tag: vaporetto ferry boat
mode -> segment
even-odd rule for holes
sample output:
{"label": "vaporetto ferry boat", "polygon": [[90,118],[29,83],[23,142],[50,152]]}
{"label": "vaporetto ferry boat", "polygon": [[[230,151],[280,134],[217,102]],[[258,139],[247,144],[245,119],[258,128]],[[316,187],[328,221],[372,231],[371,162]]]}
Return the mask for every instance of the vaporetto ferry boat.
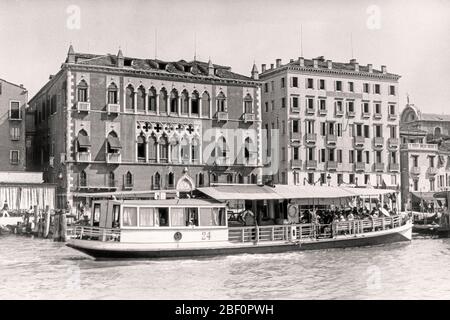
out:
{"label": "vaporetto ferry boat", "polygon": [[[369,208],[376,203],[380,206],[386,198],[396,206],[395,197],[398,193],[394,190],[329,187],[309,187],[234,185],[198,188],[194,198],[150,199],[134,199],[130,200],[102,199],[92,201],[92,216],[87,226],[76,226],[74,233],[74,237],[67,242],[68,246],[99,259],[154,258],[223,255],[249,253],[273,253],[290,251],[368,246],[411,240],[412,219],[405,215],[394,214],[360,219],[337,220],[325,224],[312,221],[305,223],[301,221],[302,211],[315,212],[321,208],[333,208],[355,207],[355,204]],[[246,225],[242,215],[258,216],[251,225]],[[241,207],[234,207],[235,203],[242,203]],[[237,215],[240,219],[234,219]]]}

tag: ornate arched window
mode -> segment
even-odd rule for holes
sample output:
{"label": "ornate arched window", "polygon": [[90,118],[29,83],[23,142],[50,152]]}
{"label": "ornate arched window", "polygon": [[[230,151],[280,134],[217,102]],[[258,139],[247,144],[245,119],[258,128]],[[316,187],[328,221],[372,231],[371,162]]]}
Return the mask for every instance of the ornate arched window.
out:
{"label": "ornate arched window", "polygon": [[197,185],[201,187],[202,186],[204,185],[204,174],[202,173],[198,173],[197,181]]}
{"label": "ornate arched window", "polygon": [[178,139],[177,140],[176,136],[172,136],[169,141],[169,145],[170,149],[169,151],[171,156],[170,158],[172,163],[179,163],[180,158],[179,153],[179,147],[180,147]]}
{"label": "ornate arched window", "polygon": [[82,187],[86,187],[87,185],[87,175],[85,171],[84,170],[80,172],[79,185]]}
{"label": "ornate arched window", "polygon": [[244,99],[244,112],[247,113],[253,113],[253,100],[250,94],[247,94]]}
{"label": "ornate arched window", "polygon": [[183,90],[181,94],[181,113],[187,115],[189,112],[189,96],[187,91],[185,90]]}
{"label": "ornate arched window", "polygon": [[192,93],[191,100],[191,115],[198,116],[199,114],[199,96],[197,91],[195,91]]}
{"label": "ornate arched window", "polygon": [[146,160],[146,147],[145,138],[143,135],[139,135],[137,138],[137,158],[138,162],[145,162]]}
{"label": "ornate arched window", "polygon": [[239,173],[237,176],[237,179],[239,184],[243,184],[244,183],[244,179],[242,174]]}
{"label": "ornate arched window", "polygon": [[198,138],[196,137],[195,136],[192,140],[191,145],[191,158],[193,163],[199,163],[200,159],[200,142]]}
{"label": "ornate arched window", "polygon": [[213,173],[211,173],[210,178],[210,183],[217,183],[218,181],[218,179],[217,174]]}
{"label": "ornate arched window", "polygon": [[180,141],[181,155],[181,160],[185,163],[189,162],[190,157],[189,152],[189,143],[187,138],[186,137],[182,137]]}
{"label": "ornate arched window", "polygon": [[170,190],[171,189],[175,187],[174,182],[175,181],[174,174],[175,173],[171,172],[167,175],[167,186]]}
{"label": "ornate arched window", "polygon": [[76,151],[81,153],[85,152],[89,152],[90,145],[90,141],[89,137],[87,133],[84,129],[82,129],[78,132],[77,141],[77,147]]}
{"label": "ornate arched window", "polygon": [[127,86],[126,91],[126,102],[125,104],[127,109],[131,109],[132,111],[134,108],[135,93],[134,88],[131,84]]}
{"label": "ornate arched window", "polygon": [[159,172],[156,172],[152,178],[153,179],[152,184],[152,189],[155,190],[159,190],[161,187],[161,178]]}
{"label": "ornate arched window", "polygon": [[133,186],[133,176],[129,170],[125,175],[124,179],[124,181],[125,179],[124,184],[126,188],[129,188]]}
{"label": "ornate arched window", "polygon": [[168,161],[168,142],[167,137],[163,136],[161,137],[160,138],[158,143],[159,145],[159,155],[160,159],[159,159],[161,163],[167,163]]}
{"label": "ornate arched window", "polygon": [[120,142],[117,135],[115,131],[111,131],[108,135],[107,140],[107,153],[119,153],[121,147]]}
{"label": "ornate arched window", "polygon": [[167,92],[165,88],[163,88],[160,90],[159,99],[159,105],[160,113],[167,113],[167,108],[168,110],[167,103]]}
{"label": "ornate arched window", "polygon": [[229,154],[228,146],[225,138],[224,137],[220,137],[217,143],[217,152],[216,156],[220,158],[227,158]]}
{"label": "ornate arched window", "polygon": [[202,95],[202,105],[201,103],[202,109],[202,117],[210,117],[210,97],[208,93],[208,92],[205,91]]}
{"label": "ornate arched window", "polygon": [[220,112],[226,112],[226,98],[223,92],[221,92],[217,95],[216,99],[217,103],[217,111]]}
{"label": "ornate arched window", "polygon": [[150,136],[148,139],[148,148],[149,148],[148,152],[148,156],[149,162],[157,162],[157,142],[155,137],[154,136]]}
{"label": "ornate arched window", "polygon": [[171,91],[170,98],[170,113],[178,113],[178,93],[176,89],[174,89]]}
{"label": "ornate arched window", "polygon": [[155,88],[153,87],[149,89],[148,96],[148,111],[152,112],[156,112],[156,101],[157,97]]}
{"label": "ornate arched window", "polygon": [[108,174],[108,186],[111,187],[116,187],[115,179],[115,175],[113,171],[110,171]]}
{"label": "ornate arched window", "polygon": [[137,98],[136,96],[137,101],[136,103],[138,111],[143,112],[145,111],[145,98],[146,92],[145,94],[145,89],[142,85],[138,87],[137,94]]}
{"label": "ornate arched window", "polygon": [[107,92],[108,90],[108,97],[107,95],[108,100],[108,104],[118,104],[118,89],[115,83],[111,83],[108,87]]}
{"label": "ornate arched window", "polygon": [[88,85],[86,81],[85,80],[81,80],[77,86],[77,101],[82,102],[87,102],[88,100]]}

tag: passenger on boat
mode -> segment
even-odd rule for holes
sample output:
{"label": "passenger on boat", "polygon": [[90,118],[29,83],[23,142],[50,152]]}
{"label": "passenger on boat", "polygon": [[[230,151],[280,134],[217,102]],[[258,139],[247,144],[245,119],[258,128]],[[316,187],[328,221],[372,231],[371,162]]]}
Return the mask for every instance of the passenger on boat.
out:
{"label": "passenger on boat", "polygon": [[351,221],[354,220],[354,216],[352,212],[350,212],[347,216],[347,221]]}

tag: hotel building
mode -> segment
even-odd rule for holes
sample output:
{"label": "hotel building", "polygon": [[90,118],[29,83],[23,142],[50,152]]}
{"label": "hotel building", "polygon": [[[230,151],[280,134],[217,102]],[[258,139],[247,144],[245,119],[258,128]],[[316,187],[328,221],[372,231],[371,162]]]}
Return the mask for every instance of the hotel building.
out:
{"label": "hotel building", "polygon": [[423,199],[427,203],[438,203],[433,194],[438,191],[443,191],[450,190],[450,115],[426,113],[422,113],[415,105],[408,103],[401,114],[400,121],[401,155],[401,168],[402,202],[404,206],[408,208],[412,205],[413,209],[417,211],[421,210],[420,205]]}
{"label": "hotel building", "polygon": [[277,183],[293,185],[318,184],[338,185],[345,184],[366,186],[398,188],[400,183],[398,95],[398,85],[399,75],[387,72],[386,66],[381,66],[381,70],[375,70],[371,64],[361,66],[354,58],[348,63],[335,62],[319,57],[312,60],[301,57],[283,65],[280,58],[268,68],[263,63],[260,78],[262,82],[262,99],[261,103],[263,124],[262,128],[267,130],[269,139],[277,139],[273,132],[278,130],[278,148],[271,147],[267,155],[275,162],[279,163],[279,171],[264,179]]}
{"label": "hotel building", "polygon": [[[183,60],[170,62],[154,59],[143,59],[124,57],[121,50],[115,55],[100,55],[75,53],[71,45],[66,60],[59,70],[30,101],[28,113],[34,115],[34,132],[30,162],[43,168],[46,181],[58,184],[58,205],[74,201],[85,201],[81,195],[86,192],[163,190],[174,189],[187,191],[215,183],[249,183],[254,184],[262,182],[260,86],[255,65],[249,77],[232,72],[230,67],[197,61],[187,62]],[[155,196],[165,197],[162,191]]]}

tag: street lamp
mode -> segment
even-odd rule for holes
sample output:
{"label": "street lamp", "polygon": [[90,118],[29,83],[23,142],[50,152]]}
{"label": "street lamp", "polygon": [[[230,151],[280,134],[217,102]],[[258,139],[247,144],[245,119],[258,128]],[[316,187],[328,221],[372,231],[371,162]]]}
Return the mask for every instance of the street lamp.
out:
{"label": "street lamp", "polygon": [[327,177],[326,177],[328,185],[329,187],[330,185],[331,179],[331,175],[328,173]]}

